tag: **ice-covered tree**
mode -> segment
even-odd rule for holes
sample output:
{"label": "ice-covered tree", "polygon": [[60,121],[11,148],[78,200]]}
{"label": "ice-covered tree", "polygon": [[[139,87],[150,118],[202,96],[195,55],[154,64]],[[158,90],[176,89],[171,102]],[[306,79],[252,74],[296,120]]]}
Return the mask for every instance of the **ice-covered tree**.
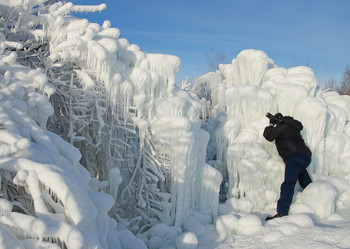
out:
{"label": "ice-covered tree", "polygon": [[0,208],[1,212],[0,223],[0,248],[126,248],[121,245],[135,241],[132,248],[145,248],[144,244],[129,232],[117,232],[115,220],[109,218],[108,213],[114,201],[112,196],[95,191],[90,185],[93,181],[89,173],[79,162],[81,155],[78,150],[55,134],[46,130],[45,125],[47,119],[54,111],[49,101],[49,97],[55,92],[54,86],[50,84],[45,74],[39,69],[35,70],[21,65],[17,62],[17,53],[11,50],[21,50],[25,47],[21,42],[7,41],[3,32],[0,32],[0,179]]}
{"label": "ice-covered tree", "polygon": [[[120,32],[107,21],[101,26],[73,16],[74,12],[101,11],[106,5],[92,6],[78,6],[71,3],[38,1],[31,1],[24,3],[4,4],[2,15],[5,36],[8,41],[21,41],[23,47],[17,49],[18,61],[29,68],[40,68],[57,91],[50,98],[54,111],[47,124],[48,129],[57,134],[79,149],[82,155],[81,162],[93,178],[89,185],[96,190],[109,193],[116,199],[109,215],[121,223],[125,222],[132,231],[142,231],[159,222],[179,225],[195,210],[202,210],[216,218],[218,207],[217,199],[220,174],[204,162],[208,134],[200,129],[199,104],[194,96],[182,90],[175,85],[175,75],[180,65],[180,59],[172,55],[148,54],[119,36]],[[44,130],[48,116],[44,116],[38,121]]]}

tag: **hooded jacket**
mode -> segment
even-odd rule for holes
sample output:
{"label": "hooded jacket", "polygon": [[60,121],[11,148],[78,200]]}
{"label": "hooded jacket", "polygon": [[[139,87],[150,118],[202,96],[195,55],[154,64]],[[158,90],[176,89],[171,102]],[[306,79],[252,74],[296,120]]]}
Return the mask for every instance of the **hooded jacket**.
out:
{"label": "hooded jacket", "polygon": [[265,128],[263,135],[267,140],[271,142],[275,140],[275,144],[278,152],[284,161],[290,156],[294,154],[306,154],[311,156],[312,154],[310,150],[306,145],[300,133],[304,126],[299,121],[288,116],[283,117],[283,121],[275,126],[269,126]]}

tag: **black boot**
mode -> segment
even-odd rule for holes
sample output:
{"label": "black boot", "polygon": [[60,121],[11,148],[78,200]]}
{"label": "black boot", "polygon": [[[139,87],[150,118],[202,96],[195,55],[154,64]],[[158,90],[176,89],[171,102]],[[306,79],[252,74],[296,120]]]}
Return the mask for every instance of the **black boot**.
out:
{"label": "black boot", "polygon": [[269,216],[265,218],[267,219],[265,219],[266,221],[271,220],[275,218],[278,218],[283,216],[285,215],[279,214],[278,213],[273,216]]}

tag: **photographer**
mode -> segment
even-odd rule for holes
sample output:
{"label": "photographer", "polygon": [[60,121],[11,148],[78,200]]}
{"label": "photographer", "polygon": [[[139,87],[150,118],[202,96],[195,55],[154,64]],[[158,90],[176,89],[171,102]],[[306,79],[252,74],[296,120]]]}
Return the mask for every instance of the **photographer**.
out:
{"label": "photographer", "polygon": [[288,116],[284,116],[280,113],[273,115],[268,112],[266,116],[270,119],[270,125],[265,128],[263,135],[270,142],[274,141],[278,152],[285,163],[285,170],[284,181],[281,186],[280,198],[277,204],[277,214],[271,217],[267,217],[266,220],[270,220],[276,218],[288,215],[291,203],[293,198],[295,185],[298,180],[303,189],[307,187],[312,181],[306,169],[310,163],[312,154],[310,150],[306,145],[300,133],[304,126],[299,121]]}

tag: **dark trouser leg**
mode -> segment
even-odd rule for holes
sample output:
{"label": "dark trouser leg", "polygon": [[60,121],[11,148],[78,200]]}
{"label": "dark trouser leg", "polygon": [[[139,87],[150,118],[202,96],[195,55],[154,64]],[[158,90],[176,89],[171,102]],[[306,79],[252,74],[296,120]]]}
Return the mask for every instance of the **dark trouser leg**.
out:
{"label": "dark trouser leg", "polygon": [[277,212],[278,214],[287,215],[289,211],[289,210],[293,197],[295,185],[297,181],[298,175],[298,170],[296,170],[293,164],[287,162],[289,158],[288,158],[285,165],[285,170],[284,181],[281,186],[280,199],[278,200],[277,207]]}
{"label": "dark trouser leg", "polygon": [[309,165],[311,161],[311,156],[307,155],[303,155],[304,159],[304,162],[300,169],[299,175],[298,176],[298,180],[300,185],[304,190],[312,181],[309,174],[308,173],[306,169]]}
{"label": "dark trouser leg", "polygon": [[306,170],[306,167],[311,163],[311,157],[307,155],[301,154],[293,155],[286,159],[285,164],[285,172],[284,181],[281,186],[280,198],[277,204],[277,213],[284,215],[287,215],[291,204],[293,199],[295,185],[298,179],[301,185],[304,189],[310,182],[311,184],[311,179],[309,175]]}
{"label": "dark trouser leg", "polygon": [[312,181],[306,169],[302,169],[299,174],[298,179],[300,185],[304,190]]}

